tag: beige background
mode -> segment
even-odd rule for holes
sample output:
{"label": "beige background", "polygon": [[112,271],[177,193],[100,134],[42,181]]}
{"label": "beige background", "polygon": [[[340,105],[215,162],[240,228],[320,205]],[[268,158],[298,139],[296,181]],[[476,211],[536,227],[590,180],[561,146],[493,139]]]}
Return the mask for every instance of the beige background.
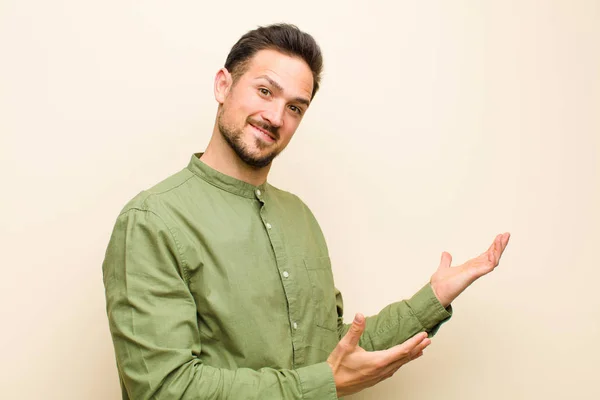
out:
{"label": "beige background", "polygon": [[203,150],[209,139],[216,107],[212,94],[212,79],[238,36],[257,25],[280,21],[294,22],[317,38],[325,54],[326,70],[322,88],[288,150],[276,161],[270,182],[300,195],[311,206],[328,238],[337,283],[345,295],[348,321],[355,312],[374,313],[391,301],[407,297],[426,282],[446,249],[458,264],[486,249],[495,234],[507,230],[514,235],[499,269],[470,288],[455,303],[455,316],[440,332],[423,358],[403,368],[395,377],[353,399],[599,399],[600,346],[599,250],[600,232],[600,2],[596,1],[254,1],[63,1],[3,0],[0,4],[0,106],[2,207],[1,354],[0,385],[3,399],[118,399],[119,391],[113,351],[104,308],[101,264],[112,226],[121,207],[135,194],[185,166],[192,152]]}

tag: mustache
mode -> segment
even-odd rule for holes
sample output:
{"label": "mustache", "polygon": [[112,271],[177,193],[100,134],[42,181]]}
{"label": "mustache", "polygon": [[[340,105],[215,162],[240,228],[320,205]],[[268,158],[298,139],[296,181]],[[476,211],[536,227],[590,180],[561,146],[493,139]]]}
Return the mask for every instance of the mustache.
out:
{"label": "mustache", "polygon": [[257,120],[249,118],[247,120],[248,123],[264,130],[272,134],[275,139],[279,139],[278,127],[275,127],[268,123],[260,120]]}

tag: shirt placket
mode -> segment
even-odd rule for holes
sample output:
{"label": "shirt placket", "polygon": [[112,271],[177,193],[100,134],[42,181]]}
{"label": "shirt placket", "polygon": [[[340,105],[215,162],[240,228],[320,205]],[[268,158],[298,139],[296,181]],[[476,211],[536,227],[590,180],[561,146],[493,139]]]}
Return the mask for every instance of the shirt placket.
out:
{"label": "shirt placket", "polygon": [[259,189],[255,189],[255,195],[260,203],[260,216],[264,227],[268,236],[276,260],[277,270],[281,281],[288,306],[288,319],[290,327],[293,351],[293,358],[294,368],[304,364],[303,337],[304,327],[301,326],[301,313],[298,304],[298,291],[297,280],[294,274],[294,269],[290,265],[290,261],[280,234],[281,227],[275,226],[269,216],[269,208],[267,204],[268,199],[264,192]]}

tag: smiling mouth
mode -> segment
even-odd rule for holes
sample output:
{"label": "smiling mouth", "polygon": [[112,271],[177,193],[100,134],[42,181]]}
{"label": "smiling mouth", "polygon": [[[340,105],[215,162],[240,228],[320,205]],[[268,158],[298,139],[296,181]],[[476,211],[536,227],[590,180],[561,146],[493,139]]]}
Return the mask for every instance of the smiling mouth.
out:
{"label": "smiling mouth", "polygon": [[252,124],[249,124],[250,126],[256,130],[260,135],[266,139],[271,142],[275,142],[276,140],[276,138],[269,132]]}

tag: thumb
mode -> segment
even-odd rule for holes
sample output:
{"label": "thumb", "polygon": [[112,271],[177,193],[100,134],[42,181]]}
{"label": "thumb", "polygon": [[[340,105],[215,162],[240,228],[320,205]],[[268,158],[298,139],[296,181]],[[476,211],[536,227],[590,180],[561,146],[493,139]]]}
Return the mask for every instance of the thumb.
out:
{"label": "thumb", "polygon": [[440,264],[438,268],[439,269],[445,268],[449,268],[451,265],[452,260],[452,256],[447,252],[443,251],[441,257]]}
{"label": "thumb", "polygon": [[365,327],[365,319],[363,315],[357,312],[350,328],[346,334],[343,339],[348,346],[354,347],[358,346],[359,341],[361,336],[364,331]]}

